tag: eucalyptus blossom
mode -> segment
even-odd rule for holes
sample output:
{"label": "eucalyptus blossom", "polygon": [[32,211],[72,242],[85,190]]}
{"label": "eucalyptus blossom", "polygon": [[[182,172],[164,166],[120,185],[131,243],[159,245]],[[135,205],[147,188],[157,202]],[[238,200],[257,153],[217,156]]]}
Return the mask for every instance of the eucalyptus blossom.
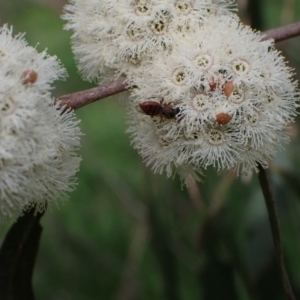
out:
{"label": "eucalyptus blossom", "polygon": [[59,103],[55,103],[51,95],[52,84],[54,80],[63,79],[67,73],[54,56],[49,56],[46,52],[38,53],[36,49],[27,45],[22,33],[13,37],[11,28],[4,26],[0,30],[0,126],[0,220],[18,216],[25,210],[35,205],[37,211],[43,211],[47,203],[51,204],[60,198],[66,198],[66,192],[73,190],[75,182],[73,176],[78,170],[80,159],[76,153],[79,146],[80,131],[78,127],[78,123],[73,112],[65,108],[61,108]]}
{"label": "eucalyptus blossom", "polygon": [[[176,172],[178,167],[189,166],[195,173],[212,165],[219,171],[234,169],[239,174],[245,174],[257,170],[257,163],[268,167],[268,160],[273,158],[279,148],[288,141],[287,127],[294,121],[299,100],[299,92],[297,82],[293,80],[293,71],[286,63],[283,57],[275,48],[272,40],[262,41],[261,34],[244,25],[235,17],[225,16],[210,16],[195,32],[191,33],[174,46],[171,53],[153,55],[151,59],[145,60],[139,69],[133,69],[127,74],[129,86],[133,86],[128,111],[128,116],[133,145],[144,158],[146,164],[150,165],[158,173],[165,171],[169,177]],[[150,111],[150,107],[157,108],[155,113]]]}
{"label": "eucalyptus blossom", "polygon": [[[137,68],[145,56],[149,57],[156,53],[160,54],[171,51],[176,44],[180,42],[180,38],[190,34],[202,26],[208,16],[215,15],[231,14],[235,7],[232,0],[190,0],[184,1],[168,0],[70,0],[70,4],[65,7],[64,19],[68,21],[65,28],[73,30],[72,43],[72,48],[78,63],[78,69],[87,80],[95,80],[101,82],[115,79],[119,76],[126,76],[128,68]],[[121,68],[125,72],[120,72]]]}

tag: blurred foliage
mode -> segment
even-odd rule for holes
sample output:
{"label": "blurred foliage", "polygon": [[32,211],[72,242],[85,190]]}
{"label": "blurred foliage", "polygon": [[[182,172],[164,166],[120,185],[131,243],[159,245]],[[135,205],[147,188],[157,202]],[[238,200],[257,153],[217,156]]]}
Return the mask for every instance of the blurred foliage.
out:
{"label": "blurred foliage", "polygon": [[[77,111],[83,133],[81,154],[83,159],[78,177],[78,189],[70,195],[70,200],[58,208],[50,208],[42,219],[43,232],[34,275],[34,288],[37,299],[52,300],[60,299],[69,300],[99,299],[136,300],[166,299],[171,300],[266,299],[279,300],[284,299],[282,288],[274,256],[274,252],[268,220],[263,198],[255,175],[251,178],[235,178],[231,173],[219,175],[212,169],[207,170],[204,182],[187,190],[181,188],[178,178],[168,180],[162,175],[153,175],[130,146],[123,107],[116,98],[107,98]],[[62,30],[63,22],[60,18],[64,1],[38,0],[0,0],[0,20],[14,25],[14,32],[25,32],[28,43],[42,50],[46,47],[51,55],[57,55],[68,70],[69,78],[64,82],[57,83],[55,92],[56,96],[82,90],[93,86],[81,80],[77,72],[70,46],[70,33]],[[280,214],[287,268],[296,294],[300,297],[300,200],[299,189],[300,160],[299,151],[300,144],[298,125],[291,126],[291,144],[282,151],[270,167],[273,188]],[[239,1],[240,15],[246,23],[258,24],[256,28],[268,29],[300,20],[300,0],[265,0],[249,2]],[[283,51],[290,63],[300,76],[300,37],[276,45]],[[10,224],[1,225],[1,240]],[[251,4],[259,5],[253,10]]]}

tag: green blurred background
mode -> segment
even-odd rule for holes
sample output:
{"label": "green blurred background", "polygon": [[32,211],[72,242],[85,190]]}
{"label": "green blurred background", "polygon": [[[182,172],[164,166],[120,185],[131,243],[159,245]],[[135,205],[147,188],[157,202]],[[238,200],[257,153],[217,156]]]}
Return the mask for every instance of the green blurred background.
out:
{"label": "green blurred background", "polygon": [[[218,175],[214,170],[207,170],[204,182],[187,190],[181,188],[179,179],[166,179],[164,175],[154,175],[143,165],[142,160],[130,146],[123,109],[116,98],[111,97],[77,110],[83,133],[81,155],[83,159],[78,177],[78,188],[70,196],[70,200],[58,208],[49,209],[42,220],[43,232],[33,281],[36,298],[47,300],[80,300],[89,299],[140,300],[165,299],[169,300],[268,299],[277,300],[284,298],[275,259],[266,210],[256,175],[251,178],[236,178],[231,174]],[[14,33],[25,32],[29,44],[42,50],[46,47],[51,55],[57,55],[68,70],[69,78],[56,84],[55,97],[94,86],[81,80],[77,72],[70,46],[70,32],[62,31],[63,21],[59,18],[66,0],[0,0],[0,22],[14,25]],[[300,297],[300,158],[299,151],[300,141],[297,123],[290,128],[292,142],[276,158],[269,169],[280,215],[287,267],[296,294]],[[246,23],[263,30],[300,21],[300,0],[240,0],[239,4],[239,14]],[[300,37],[277,44],[300,77]],[[1,224],[1,241],[10,224]]]}

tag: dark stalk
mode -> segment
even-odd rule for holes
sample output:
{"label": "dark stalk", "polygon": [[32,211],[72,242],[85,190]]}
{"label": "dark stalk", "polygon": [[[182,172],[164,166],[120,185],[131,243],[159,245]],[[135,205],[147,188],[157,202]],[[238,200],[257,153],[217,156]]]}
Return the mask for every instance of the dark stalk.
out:
{"label": "dark stalk", "polygon": [[290,282],[285,266],[283,250],[280,232],[280,228],[278,214],[273,195],[271,189],[269,181],[266,170],[262,166],[262,165],[258,163],[258,167],[259,171],[258,176],[260,184],[263,194],[268,213],[271,228],[272,236],[276,254],[279,269],[285,293],[288,300],[296,300]]}

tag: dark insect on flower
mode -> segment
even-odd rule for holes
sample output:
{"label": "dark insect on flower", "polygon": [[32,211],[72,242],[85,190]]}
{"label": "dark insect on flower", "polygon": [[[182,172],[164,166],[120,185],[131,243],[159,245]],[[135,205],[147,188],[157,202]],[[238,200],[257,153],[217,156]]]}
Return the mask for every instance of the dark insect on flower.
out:
{"label": "dark insect on flower", "polygon": [[163,98],[160,102],[152,101],[145,101],[139,104],[137,108],[138,111],[152,117],[156,116],[160,116],[161,120],[165,118],[166,119],[175,119],[177,114],[180,112],[180,109],[172,105],[172,102],[167,103],[163,103]]}

